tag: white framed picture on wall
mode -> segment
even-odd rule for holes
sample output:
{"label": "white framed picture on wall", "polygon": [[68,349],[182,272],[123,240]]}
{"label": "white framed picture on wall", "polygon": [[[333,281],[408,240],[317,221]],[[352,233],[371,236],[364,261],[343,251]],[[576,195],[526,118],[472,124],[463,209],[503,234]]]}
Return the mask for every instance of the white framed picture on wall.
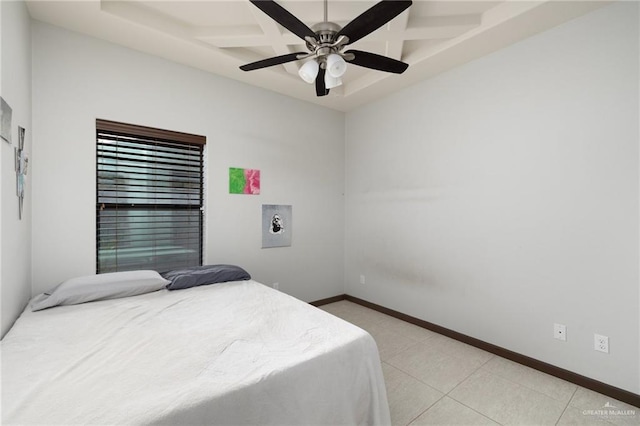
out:
{"label": "white framed picture on wall", "polygon": [[262,205],[262,248],[285,247],[291,246],[292,238],[292,205]]}

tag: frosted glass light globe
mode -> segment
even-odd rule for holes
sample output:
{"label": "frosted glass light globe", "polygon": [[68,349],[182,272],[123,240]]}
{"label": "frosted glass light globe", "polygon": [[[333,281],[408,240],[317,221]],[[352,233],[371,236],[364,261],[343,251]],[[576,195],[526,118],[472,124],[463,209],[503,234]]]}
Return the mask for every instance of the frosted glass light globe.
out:
{"label": "frosted glass light globe", "polygon": [[299,76],[306,82],[310,84],[314,82],[317,76],[319,69],[319,65],[316,60],[312,59],[313,60],[308,61],[300,68],[299,72]]}
{"label": "frosted glass light globe", "polygon": [[342,76],[346,71],[347,65],[344,59],[338,54],[333,53],[328,55],[326,60],[327,68],[327,73],[333,77],[338,78]]}
{"label": "frosted glass light globe", "polygon": [[342,80],[338,77],[334,77],[328,72],[326,73],[325,74],[325,85],[326,89],[331,89],[338,86],[342,85]]}

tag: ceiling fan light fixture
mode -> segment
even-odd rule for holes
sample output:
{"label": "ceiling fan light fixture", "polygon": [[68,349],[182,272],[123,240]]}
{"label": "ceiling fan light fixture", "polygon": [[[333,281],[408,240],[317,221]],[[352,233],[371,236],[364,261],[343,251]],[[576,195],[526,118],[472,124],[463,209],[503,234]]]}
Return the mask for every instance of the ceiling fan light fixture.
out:
{"label": "ceiling fan light fixture", "polygon": [[324,21],[310,28],[274,0],[248,0],[255,6],[280,25],[305,42],[308,52],[295,52],[260,60],[239,66],[242,71],[250,71],[314,57],[299,68],[299,76],[310,85],[315,79],[316,95],[320,97],[328,95],[330,89],[342,84],[341,78],[346,71],[347,63],[375,70],[399,74],[403,73],[409,65],[394,58],[356,50],[341,51],[347,46],[383,27],[412,5],[412,0],[381,0],[344,26],[328,21],[327,12],[329,0],[324,0]]}
{"label": "ceiling fan light fixture", "polygon": [[303,64],[303,66],[299,70],[299,75],[305,82],[310,84],[314,82],[318,74],[319,68],[319,63],[314,59],[312,59]]}
{"label": "ceiling fan light fixture", "polygon": [[329,72],[325,72],[325,85],[326,89],[331,89],[339,86],[342,85],[342,80],[338,77],[336,77],[332,76]]}
{"label": "ceiling fan light fixture", "polygon": [[337,78],[341,77],[346,72],[347,66],[346,61],[338,54],[333,53],[328,55],[326,59],[327,71],[332,77]]}

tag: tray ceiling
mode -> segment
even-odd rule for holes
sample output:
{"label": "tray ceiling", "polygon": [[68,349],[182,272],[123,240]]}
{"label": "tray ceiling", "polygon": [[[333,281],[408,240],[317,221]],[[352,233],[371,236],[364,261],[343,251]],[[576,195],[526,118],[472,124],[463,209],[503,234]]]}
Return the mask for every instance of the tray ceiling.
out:
{"label": "tray ceiling", "polygon": [[[482,56],[595,9],[610,2],[545,0],[539,1],[433,1],[415,0],[411,7],[386,25],[348,47],[388,56],[409,63],[409,69],[401,76],[349,65],[341,86],[332,90],[328,97],[316,98],[314,86],[302,82],[297,72],[303,60],[245,73],[239,69],[240,65],[273,56],[306,50],[305,43],[273,21],[247,0],[152,1],[27,1],[29,12],[33,18],[256,86],[342,111],[348,111],[456,66]],[[328,5],[328,20],[343,26],[377,2],[366,0],[329,0]],[[309,26],[324,20],[324,8],[322,0],[281,0],[277,2]]]}

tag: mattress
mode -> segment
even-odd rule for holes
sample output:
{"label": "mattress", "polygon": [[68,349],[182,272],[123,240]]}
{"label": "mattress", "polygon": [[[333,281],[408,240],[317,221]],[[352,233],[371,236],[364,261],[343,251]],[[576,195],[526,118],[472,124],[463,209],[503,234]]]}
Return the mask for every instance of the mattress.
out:
{"label": "mattress", "polygon": [[357,327],[285,294],[250,280],[204,286],[175,291],[162,290],[138,296],[54,308],[32,313],[28,307],[2,341],[2,424],[159,424],[182,425],[194,424],[223,425],[247,424],[296,425],[329,424],[333,425],[390,424],[386,393],[376,344],[370,335]]}

